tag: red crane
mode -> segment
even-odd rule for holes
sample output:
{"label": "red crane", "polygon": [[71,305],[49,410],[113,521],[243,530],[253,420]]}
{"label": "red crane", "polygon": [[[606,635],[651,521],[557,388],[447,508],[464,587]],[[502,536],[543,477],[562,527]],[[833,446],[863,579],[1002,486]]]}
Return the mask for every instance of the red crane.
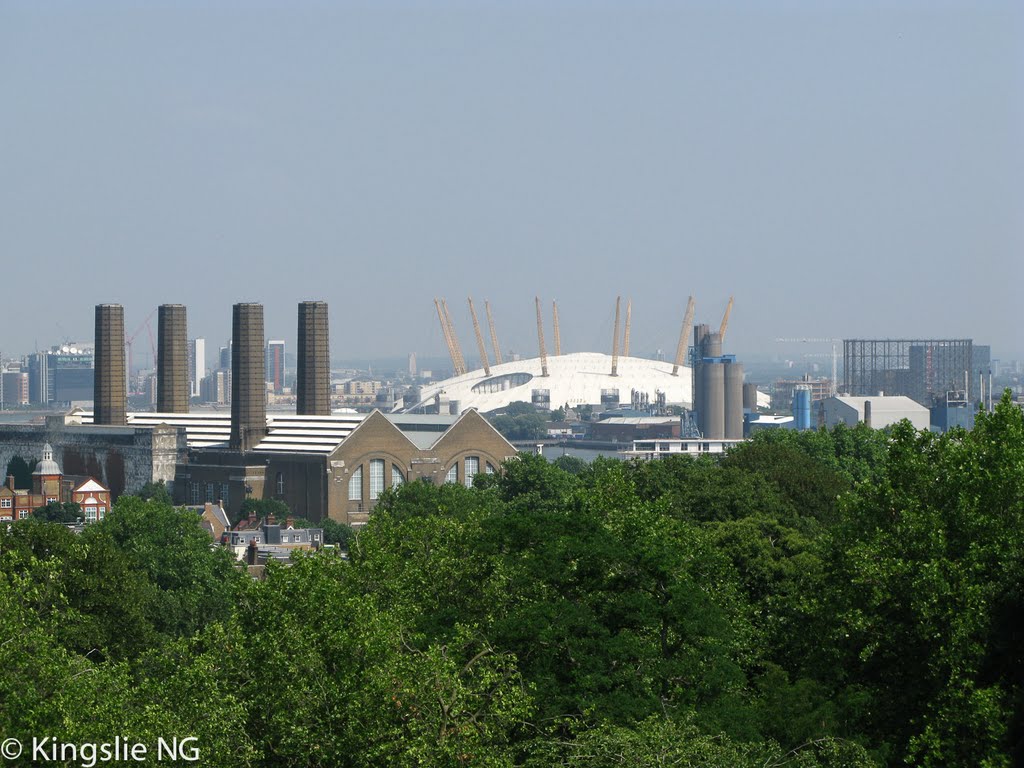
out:
{"label": "red crane", "polygon": [[127,338],[125,342],[127,350],[127,368],[130,394],[139,394],[137,390],[132,390],[131,384],[134,369],[133,356],[133,343],[144,328],[148,331],[152,354],[152,358],[155,363],[157,354],[156,347],[153,337],[150,321],[157,310],[154,308],[139,327]]}

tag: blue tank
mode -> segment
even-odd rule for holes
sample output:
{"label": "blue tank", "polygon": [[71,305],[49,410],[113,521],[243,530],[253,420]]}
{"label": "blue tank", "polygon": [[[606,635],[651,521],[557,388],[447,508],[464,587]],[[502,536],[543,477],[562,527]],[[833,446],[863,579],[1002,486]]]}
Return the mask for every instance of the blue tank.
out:
{"label": "blue tank", "polygon": [[793,402],[792,407],[794,419],[794,424],[796,429],[802,431],[811,429],[811,389],[808,387],[804,388],[796,387],[793,393]]}

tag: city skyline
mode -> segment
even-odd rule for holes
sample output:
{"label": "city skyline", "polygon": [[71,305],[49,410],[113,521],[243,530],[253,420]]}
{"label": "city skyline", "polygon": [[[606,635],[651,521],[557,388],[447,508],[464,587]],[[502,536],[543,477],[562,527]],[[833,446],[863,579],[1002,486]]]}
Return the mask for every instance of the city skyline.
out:
{"label": "city skyline", "polygon": [[727,346],[740,355],[771,354],[775,337],[971,337],[1004,359],[1024,357],[1013,302],[1022,279],[1024,87],[1023,10],[1015,3],[764,5],[560,3],[482,4],[223,4],[213,9],[194,3],[142,7],[12,2],[0,9],[0,87],[13,105],[0,155],[0,238],[11,286],[46,284],[46,305],[30,290],[12,291],[0,346],[6,356],[70,340],[90,341],[93,304],[122,303],[130,335],[159,303],[181,302],[189,307],[189,337],[208,338],[212,351],[229,336],[232,303],[262,301],[268,330],[294,350],[296,303],[314,298],[331,304],[331,353],[335,358],[447,357],[431,300],[446,296],[467,357],[474,347],[466,297],[491,301],[502,347],[532,357],[537,349],[533,296],[541,296],[549,335],[552,299],[558,301],[564,350],[610,351],[615,295],[633,299],[633,354],[673,353],[688,295],[696,296],[698,321],[718,323],[730,295],[736,297]]}

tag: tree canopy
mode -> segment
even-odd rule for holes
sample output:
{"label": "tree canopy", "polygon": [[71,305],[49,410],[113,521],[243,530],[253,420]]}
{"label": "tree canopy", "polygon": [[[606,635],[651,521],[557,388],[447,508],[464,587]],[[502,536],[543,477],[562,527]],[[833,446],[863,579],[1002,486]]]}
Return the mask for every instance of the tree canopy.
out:
{"label": "tree canopy", "polygon": [[903,423],[885,434],[860,428],[758,437],[719,460],[679,457],[649,462],[597,461],[585,467],[522,454],[472,487],[410,483],[384,494],[363,530],[345,530],[348,558],[333,550],[268,565],[263,580],[253,580],[197,526],[197,516],[153,499],[121,498],[105,520],[76,535],[63,526],[29,518],[0,531],[0,729],[7,738],[59,732],[63,741],[104,741],[118,734],[144,740],[175,733],[197,736],[204,764],[223,766],[709,766],[833,768],[910,765],[1003,767],[1024,762],[1024,415],[1006,397],[969,432],[920,433]]}

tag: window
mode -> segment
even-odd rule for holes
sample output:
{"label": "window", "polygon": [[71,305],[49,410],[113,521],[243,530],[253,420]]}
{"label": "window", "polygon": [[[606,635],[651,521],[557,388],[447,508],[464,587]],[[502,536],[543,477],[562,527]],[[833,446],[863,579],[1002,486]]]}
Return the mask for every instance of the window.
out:
{"label": "window", "polygon": [[489,462],[485,462],[485,473],[490,475],[495,473],[495,467]]}
{"label": "window", "polygon": [[103,520],[105,516],[105,506],[100,505],[98,509],[98,518],[99,520]]}
{"label": "window", "polygon": [[198,505],[200,498],[200,486],[198,482],[192,482],[190,485],[190,503],[193,505]]}
{"label": "window", "polygon": [[446,475],[444,483],[458,483],[457,473],[458,467],[457,463],[451,466]]}
{"label": "window", "polygon": [[464,484],[468,487],[472,487],[473,483],[473,479],[479,471],[479,457],[471,456],[465,458]]}
{"label": "window", "polygon": [[18,518],[21,519],[26,519],[29,515],[29,511],[27,510],[20,510],[18,514]]}
{"label": "window", "polygon": [[229,487],[230,487],[228,483],[223,483],[220,485],[221,491],[221,495],[220,500],[225,508],[229,505]]}
{"label": "window", "polygon": [[5,522],[14,520],[11,514],[0,514],[0,522]]}
{"label": "window", "polygon": [[276,476],[276,492],[279,496],[284,494],[284,480],[283,473],[278,472]]}
{"label": "window", "polygon": [[214,502],[214,483],[206,483],[206,496],[205,501],[212,503]]}
{"label": "window", "polygon": [[377,499],[384,488],[384,467],[385,463],[383,459],[372,459],[370,462],[370,499],[373,500]]}
{"label": "window", "polygon": [[351,502],[351,500],[362,501],[362,466],[358,466],[352,473],[349,482],[349,490],[348,497]]}
{"label": "window", "polygon": [[2,498],[0,501],[0,508],[5,509],[11,509],[13,506],[13,498]]}
{"label": "window", "polygon": [[404,483],[405,479],[401,469],[396,465],[392,463],[392,468],[391,483],[392,487],[396,487]]}
{"label": "window", "polygon": [[52,503],[57,502],[57,498],[55,497],[46,497],[46,503],[48,504]]}
{"label": "window", "polygon": [[87,505],[85,508],[85,518],[86,522],[92,523],[97,521],[97,506],[93,505]]}

